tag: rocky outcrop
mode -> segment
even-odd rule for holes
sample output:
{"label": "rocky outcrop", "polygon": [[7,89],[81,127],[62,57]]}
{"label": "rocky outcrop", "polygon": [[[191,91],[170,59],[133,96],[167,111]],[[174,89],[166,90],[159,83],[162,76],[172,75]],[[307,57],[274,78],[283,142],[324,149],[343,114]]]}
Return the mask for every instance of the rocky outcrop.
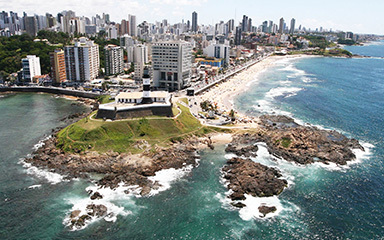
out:
{"label": "rocky outcrop", "polygon": [[[160,170],[173,168],[178,169],[191,165],[196,166],[198,157],[195,146],[199,140],[193,139],[173,144],[173,146],[167,149],[157,148],[153,151],[144,152],[141,156],[125,153],[121,154],[114,152],[101,153],[93,152],[87,152],[75,154],[71,153],[66,153],[56,147],[56,138],[53,137],[45,141],[43,146],[36,150],[33,156],[25,161],[31,163],[36,166],[43,167],[68,176],[69,178],[78,177],[87,178],[89,173],[96,173],[105,175],[96,183],[100,187],[108,187],[115,190],[122,183],[129,186],[139,186],[126,191],[125,194],[130,194],[134,190],[141,189],[140,195],[144,196],[148,196],[152,190],[156,190],[161,187],[160,183],[151,181],[148,177],[154,176]],[[107,207],[96,203],[105,196],[96,191],[91,190],[88,192],[92,204],[89,204],[86,208],[86,214],[80,210],[76,210],[71,213],[69,217],[69,227],[73,229],[80,229],[93,219],[109,216]]]}
{"label": "rocky outcrop", "polygon": [[225,150],[227,152],[233,153],[237,155],[237,156],[252,157],[256,157],[258,149],[258,146],[254,144],[247,146],[242,146],[238,144],[233,143],[229,143],[231,144],[228,144]]}
{"label": "rocky outcrop", "polygon": [[[26,162],[29,162],[36,166],[44,167],[66,175],[71,178],[76,177],[87,177],[87,173],[93,173],[104,174],[104,177],[98,181],[98,185],[105,187],[116,188],[122,182],[128,185],[136,185],[142,188],[142,195],[148,194],[150,189],[159,188],[158,183],[151,182],[147,177],[154,176],[157,171],[172,168],[179,169],[189,165],[195,166],[197,163],[196,159],[198,158],[196,151],[194,140],[175,143],[172,147],[167,149],[157,148],[156,151],[147,151],[140,156],[136,156],[136,161],[131,160],[132,155],[127,153],[120,154],[115,152],[100,153],[94,152],[86,152],[77,154],[67,153],[57,148],[55,138],[51,138],[46,140],[44,145],[35,152],[32,158],[26,159]],[[102,196],[96,192],[90,197],[99,200]],[[146,163],[140,163],[141,160]]]}
{"label": "rocky outcrop", "polygon": [[[268,197],[280,194],[287,185],[287,181],[279,178],[282,176],[277,169],[271,168],[255,162],[249,159],[233,158],[227,161],[227,165],[223,167],[224,177],[228,182],[228,189],[232,190],[233,193],[229,196],[232,201],[240,201],[246,199],[245,194],[247,194],[256,197]],[[241,204],[236,204],[235,202],[234,206],[241,207]]]}
{"label": "rocky outcrop", "polygon": [[78,229],[83,227],[86,225],[87,221],[89,221],[93,218],[99,218],[107,216],[107,207],[101,204],[97,205],[95,204],[91,204],[86,207],[86,214],[82,214],[80,217],[81,212],[80,210],[76,210],[71,212],[70,217],[70,227],[72,228],[76,228]]}
{"label": "rocky outcrop", "polygon": [[327,163],[332,162],[337,164],[344,165],[349,161],[354,160],[356,157],[351,149],[364,149],[356,139],[350,139],[341,134],[336,131],[324,130],[311,126],[302,126],[298,124],[291,118],[284,116],[275,116],[265,115],[260,118],[260,128],[258,132],[254,133],[238,135],[233,138],[232,144],[242,144],[245,142],[266,142],[269,152],[274,155],[289,161],[293,161],[300,164],[310,164],[316,162],[320,162]]}
{"label": "rocky outcrop", "polygon": [[277,208],[274,206],[269,207],[269,206],[262,205],[262,207],[261,205],[258,209],[259,211],[263,216],[261,217],[265,217],[267,214],[272,213],[277,211]]}

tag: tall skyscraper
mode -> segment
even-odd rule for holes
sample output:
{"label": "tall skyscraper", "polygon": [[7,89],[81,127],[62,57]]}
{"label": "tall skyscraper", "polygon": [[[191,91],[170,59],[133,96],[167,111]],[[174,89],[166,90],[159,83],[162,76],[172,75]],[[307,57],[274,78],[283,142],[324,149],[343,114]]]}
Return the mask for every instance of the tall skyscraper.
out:
{"label": "tall skyscraper", "polygon": [[291,20],[290,30],[290,34],[293,35],[295,30],[295,20],[293,17]]}
{"label": "tall skyscraper", "polygon": [[237,46],[241,45],[241,42],[242,30],[240,26],[239,26],[237,27],[236,28],[235,41],[235,45]]}
{"label": "tall skyscraper", "polygon": [[75,46],[67,46],[64,48],[65,54],[65,59],[67,79],[73,81],[87,81],[95,79],[98,75],[99,71],[99,46],[92,41],[91,41],[83,37],[75,41]]}
{"label": "tall skyscraper", "polygon": [[262,32],[266,33],[270,32],[268,30],[268,21],[264,21],[262,24]]}
{"label": "tall skyscraper", "polygon": [[152,44],[152,53],[153,75],[153,79],[154,87],[162,89],[166,89],[170,91],[179,90],[183,88],[189,83],[190,79],[192,54],[191,55],[192,48],[191,44],[187,42],[181,41],[166,41]]}
{"label": "tall skyscraper", "polygon": [[139,44],[135,46],[133,50],[134,68],[134,78],[137,82],[138,81],[142,80],[144,67],[146,65],[144,64],[148,62],[148,47],[145,45]]}
{"label": "tall skyscraper", "polygon": [[233,32],[234,30],[234,19],[230,19],[227,24],[228,24],[228,30],[229,32]]}
{"label": "tall skyscraper", "polygon": [[28,16],[24,18],[25,22],[25,25],[26,33],[31,36],[34,37],[37,35],[38,30],[37,21],[35,17],[36,16]]}
{"label": "tall skyscraper", "polygon": [[196,12],[193,12],[192,15],[192,32],[196,32],[198,31],[197,18],[198,16]]}
{"label": "tall skyscraper", "polygon": [[284,22],[284,18],[281,18],[280,21],[279,28],[279,32],[281,35],[284,31],[284,27],[285,23]]}
{"label": "tall skyscraper", "polygon": [[241,31],[244,32],[248,31],[248,16],[244,15],[243,16],[241,28]]}
{"label": "tall skyscraper", "polygon": [[121,22],[120,29],[120,36],[122,36],[129,33],[129,22],[127,20],[123,19]]}
{"label": "tall skyscraper", "polygon": [[132,15],[128,15],[129,27],[129,35],[135,37],[137,36],[137,29],[136,16]]}
{"label": "tall skyscraper", "polygon": [[124,66],[123,57],[123,51],[122,47],[110,44],[104,47],[105,55],[105,72],[107,76],[112,75],[118,74],[122,73],[124,70],[123,64]]}
{"label": "tall skyscraper", "polygon": [[275,33],[274,29],[274,25],[273,21],[270,20],[269,22],[268,29],[268,33]]}
{"label": "tall skyscraper", "polygon": [[249,17],[247,27],[247,31],[250,32],[252,31],[252,19],[250,18]]}
{"label": "tall skyscraper", "polygon": [[36,55],[27,55],[27,57],[22,59],[22,69],[23,69],[22,73],[23,79],[27,82],[31,82],[34,76],[41,75],[40,58],[35,56]]}
{"label": "tall skyscraper", "polygon": [[50,53],[51,73],[52,80],[54,85],[57,85],[66,80],[66,75],[65,56],[64,51],[61,49],[56,49],[55,51]]}

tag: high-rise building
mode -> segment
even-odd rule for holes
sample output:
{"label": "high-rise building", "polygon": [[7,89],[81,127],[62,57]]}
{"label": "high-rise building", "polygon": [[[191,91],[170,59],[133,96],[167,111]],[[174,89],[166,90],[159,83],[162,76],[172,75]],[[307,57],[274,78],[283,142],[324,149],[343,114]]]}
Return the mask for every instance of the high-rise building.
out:
{"label": "high-rise building", "polygon": [[192,48],[191,44],[187,42],[181,41],[168,41],[164,42],[160,42],[152,44],[152,55],[153,73],[153,77],[154,87],[162,89],[166,89],[170,91],[180,90],[188,85],[190,81],[191,64],[192,54],[191,55]]}
{"label": "high-rise building", "polygon": [[73,31],[73,25],[71,28],[70,20],[76,17],[75,12],[71,11],[65,11],[61,13],[62,16],[60,21],[61,23],[61,27],[62,31],[71,34],[73,34],[72,29]]}
{"label": "high-rise building", "polygon": [[31,82],[34,76],[41,75],[40,59],[34,55],[27,55],[25,59],[24,57],[22,60],[22,69],[23,69],[22,73],[23,79],[27,82]]}
{"label": "high-rise building", "polygon": [[67,46],[64,48],[65,54],[65,59],[67,79],[73,81],[87,81],[95,79],[98,75],[99,71],[99,48],[97,44],[93,44],[95,43],[83,37],[76,40],[74,46]]}
{"label": "high-rise building", "polygon": [[262,32],[266,33],[270,32],[268,30],[268,21],[264,21],[262,24]]}
{"label": "high-rise building", "polygon": [[235,41],[235,45],[237,46],[242,44],[241,43],[242,31],[240,26],[239,26],[237,27],[236,28]]}
{"label": "high-rise building", "polygon": [[250,18],[248,19],[247,30],[248,32],[252,32],[252,19]]}
{"label": "high-rise building", "polygon": [[108,45],[104,47],[105,55],[105,72],[107,76],[112,75],[123,73],[124,69],[123,55],[123,51],[122,47],[114,45]]}
{"label": "high-rise building", "polygon": [[135,42],[133,38],[127,34],[126,34],[120,37],[120,46],[124,47],[127,50],[128,47],[133,47]]}
{"label": "high-rise building", "polygon": [[233,32],[234,30],[234,19],[230,19],[227,24],[228,24],[228,30],[229,32]]}
{"label": "high-rise building", "polygon": [[293,35],[295,30],[295,20],[293,17],[291,20],[290,30],[290,34]]}
{"label": "high-rise building", "polygon": [[26,33],[31,36],[34,37],[37,35],[38,30],[37,21],[35,17],[36,16],[28,16],[26,17],[25,18],[25,25]]}
{"label": "high-rise building", "polygon": [[135,37],[137,36],[137,29],[136,16],[132,15],[128,15],[129,27],[129,35]]}
{"label": "high-rise building", "polygon": [[148,62],[148,48],[146,45],[138,44],[137,46],[136,44],[133,50],[134,68],[134,78],[137,82],[138,81],[142,80],[144,67],[146,65],[144,64]]}
{"label": "high-rise building", "polygon": [[274,29],[274,25],[273,21],[270,20],[269,23],[268,29],[268,33],[275,33]]}
{"label": "high-rise building", "polygon": [[117,39],[118,35],[118,30],[116,26],[117,25],[109,25],[107,28],[107,34],[108,38],[113,39]]}
{"label": "high-rise building", "polygon": [[284,33],[284,24],[285,26],[284,18],[281,18],[280,21],[279,28],[279,32],[280,34]]}
{"label": "high-rise building", "polygon": [[193,12],[192,15],[192,32],[195,32],[195,34],[198,30],[198,26],[197,22],[198,14],[195,12]]}
{"label": "high-rise building", "polygon": [[120,29],[120,36],[122,36],[129,33],[129,22],[123,19],[121,22]]}
{"label": "high-rise building", "polygon": [[55,51],[50,53],[51,73],[52,80],[54,85],[57,85],[66,80],[66,74],[65,59],[65,55],[63,50],[61,49],[56,49]]}
{"label": "high-rise building", "polygon": [[243,16],[241,27],[241,31],[244,32],[248,31],[248,16],[244,15]]}
{"label": "high-rise building", "polygon": [[222,44],[217,41],[213,41],[212,43],[205,48],[203,50],[204,54],[208,56],[208,57],[212,57],[222,59],[224,59],[225,63],[228,64],[229,64],[229,57],[230,47],[227,40],[226,42],[225,40],[224,44]]}
{"label": "high-rise building", "polygon": [[51,28],[56,25],[56,18],[51,15],[53,14],[46,13],[47,27],[50,28]]}

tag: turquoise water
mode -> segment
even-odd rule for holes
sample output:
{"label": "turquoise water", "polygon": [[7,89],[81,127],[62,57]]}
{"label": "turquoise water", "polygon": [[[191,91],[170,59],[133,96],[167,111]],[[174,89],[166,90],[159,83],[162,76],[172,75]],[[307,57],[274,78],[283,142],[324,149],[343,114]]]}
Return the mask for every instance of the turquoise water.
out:
{"label": "turquoise water", "polygon": [[258,76],[259,80],[249,91],[238,97],[235,104],[240,111],[256,115],[271,112],[289,114],[302,122],[339,130],[364,142],[369,152],[359,158],[359,162],[346,167],[314,165],[305,167],[274,159],[260,146],[259,156],[254,160],[270,166],[278,167],[289,182],[289,187],[273,202],[278,204],[279,214],[273,218],[244,220],[254,212],[233,210],[225,199],[226,190],[221,181],[220,169],[226,161],[224,146],[218,146],[214,151],[202,150],[200,165],[171,183],[171,187],[149,198],[138,198],[121,194],[109,193],[104,202],[118,215],[114,223],[101,219],[89,225],[84,230],[72,231],[63,224],[70,211],[88,201],[86,189],[94,184],[84,180],[65,181],[58,175],[50,175],[46,172],[24,167],[19,159],[32,152],[33,146],[50,133],[51,129],[64,124],[60,120],[65,116],[82,110],[80,106],[71,106],[71,101],[44,94],[18,94],[0,98],[0,158],[1,162],[0,169],[0,239],[381,239],[384,235],[384,200],[383,179],[384,139],[382,115],[384,111],[384,59],[349,59],[311,58],[280,61],[270,69]]}
{"label": "turquoise water", "polygon": [[[286,113],[303,123],[309,123],[323,127],[338,130],[351,137],[357,138],[364,143],[371,153],[369,158],[363,159],[360,163],[350,166],[349,169],[311,170],[313,175],[299,177],[295,179],[294,191],[287,191],[283,198],[287,197],[302,209],[300,213],[305,219],[312,234],[311,238],[323,238],[379,239],[384,237],[384,216],[381,211],[384,207],[384,171],[383,167],[384,149],[383,115],[384,111],[384,59],[347,59],[325,58],[305,58],[307,59],[281,60],[272,68],[258,76],[260,81],[254,84],[251,90],[237,100],[237,106],[241,111],[256,115],[264,113]],[[348,50],[358,54],[384,57],[384,46],[381,42],[365,47],[349,47]],[[307,169],[297,174],[306,174]]]}

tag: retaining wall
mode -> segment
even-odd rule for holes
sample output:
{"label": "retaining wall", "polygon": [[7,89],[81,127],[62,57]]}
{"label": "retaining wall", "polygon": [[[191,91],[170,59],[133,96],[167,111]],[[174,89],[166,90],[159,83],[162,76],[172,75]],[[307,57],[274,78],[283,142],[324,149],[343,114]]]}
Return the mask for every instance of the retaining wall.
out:
{"label": "retaining wall", "polygon": [[73,96],[78,97],[94,99],[102,95],[97,93],[87,92],[72,90],[60,88],[48,87],[3,87],[5,88],[0,88],[0,92],[39,92],[55,94],[59,94]]}

